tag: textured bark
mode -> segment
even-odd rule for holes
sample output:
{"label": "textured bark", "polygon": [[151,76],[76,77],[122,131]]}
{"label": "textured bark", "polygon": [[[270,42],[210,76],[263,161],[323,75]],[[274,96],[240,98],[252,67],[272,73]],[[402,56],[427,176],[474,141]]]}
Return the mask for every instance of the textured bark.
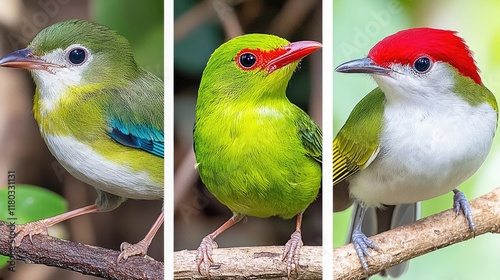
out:
{"label": "textured bark", "polygon": [[119,252],[107,249],[96,247],[59,239],[46,235],[34,235],[31,242],[28,236],[24,238],[22,244],[11,252],[11,238],[9,237],[10,229],[7,223],[0,221],[0,255],[14,256],[16,260],[21,260],[27,263],[34,263],[57,267],[109,279],[163,279],[164,275],[164,263],[142,257],[132,257],[117,264],[116,262]]}
{"label": "textured bark", "polygon": [[491,192],[469,202],[473,213],[473,220],[476,225],[476,233],[470,232],[467,221],[461,212],[457,217],[453,210],[448,210],[422,219],[410,225],[404,226],[370,237],[379,247],[379,251],[371,250],[371,258],[368,259],[369,270],[367,274],[362,267],[352,244],[345,245],[334,250],[333,260],[334,274],[334,279],[348,280],[353,279],[358,279],[375,274],[389,267],[444,247],[476,237],[485,233],[500,233],[500,187]]}
{"label": "textured bark", "polygon": [[[269,246],[267,247],[253,247],[221,248],[215,249],[212,256],[215,263],[210,270],[210,279],[287,279],[285,268],[285,263],[281,261],[283,246]],[[294,271],[291,279],[321,279],[322,273],[322,248],[319,246],[304,246],[301,251],[299,266],[299,278]],[[198,273],[196,261],[196,250],[185,250],[174,252],[174,279],[206,279],[208,278]]]}

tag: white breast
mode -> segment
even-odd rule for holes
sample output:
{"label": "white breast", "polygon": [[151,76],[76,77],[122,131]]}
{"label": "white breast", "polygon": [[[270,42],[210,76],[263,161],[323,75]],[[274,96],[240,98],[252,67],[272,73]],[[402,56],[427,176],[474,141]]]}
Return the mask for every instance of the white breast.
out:
{"label": "white breast", "polygon": [[424,200],[448,193],[476,172],[485,159],[490,149],[496,125],[496,113],[489,104],[483,104],[476,107],[472,107],[457,98],[452,110],[432,113],[422,111],[417,108],[397,108],[387,107],[384,116],[385,122],[380,145],[380,151],[376,159],[364,170],[353,176],[350,180],[350,189],[352,195],[370,206],[378,206],[382,203],[390,205],[415,202]]}
{"label": "white breast", "polygon": [[106,159],[84,144],[69,136],[58,136],[47,134],[44,138],[51,152],[68,172],[76,178],[93,186],[98,189],[120,196],[127,198],[142,199],[158,199],[163,197],[163,188],[162,184],[152,181],[147,172],[143,171],[138,172],[129,169],[125,166]]}
{"label": "white breast", "polygon": [[484,161],[490,149],[497,124],[497,113],[487,102],[473,107],[453,92],[453,79],[446,67],[435,65],[435,74],[425,83],[408,75],[400,75],[396,73],[394,77],[375,77],[387,97],[394,101],[385,103],[384,120],[380,142],[380,151],[375,159],[368,167],[349,178],[351,195],[368,206],[393,205],[421,201],[448,193],[474,174]]}

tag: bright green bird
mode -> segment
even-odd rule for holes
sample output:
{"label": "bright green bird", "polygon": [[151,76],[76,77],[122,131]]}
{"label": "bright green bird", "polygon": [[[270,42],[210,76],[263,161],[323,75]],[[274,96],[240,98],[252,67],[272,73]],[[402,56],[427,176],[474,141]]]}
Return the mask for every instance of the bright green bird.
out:
{"label": "bright green bird", "polygon": [[[68,172],[76,178],[95,187],[98,194],[95,204],[53,217],[18,227],[14,245],[19,246],[26,235],[45,233],[47,227],[76,216],[99,211],[109,211],[117,207],[127,198],[152,200],[163,198],[164,135],[163,120],[163,82],[157,77],[139,67],[136,63],[128,41],[114,31],[93,22],[82,20],[70,20],[55,24],[41,31],[27,48],[16,51],[0,59],[0,66],[28,69],[36,84],[33,112],[41,133],[50,151]],[[143,241],[133,245],[123,242],[118,260],[134,255],[145,255],[152,239],[163,222],[163,211]]]}
{"label": "bright green bird", "polygon": [[234,38],[220,46],[212,55],[204,71],[199,89],[196,107],[196,121],[194,131],[194,145],[199,175],[210,192],[233,212],[233,216],[214,232],[204,237],[198,249],[198,271],[203,263],[205,272],[209,276],[209,267],[212,262],[211,252],[218,245],[214,240],[218,235],[247,215],[263,218],[273,216],[289,219],[297,215],[296,231],[292,235],[284,250],[283,258],[286,262],[286,269],[289,277],[294,264],[297,272],[301,246],[301,226],[302,214],[317,196],[321,182],[322,132],[306,113],[290,102],[286,96],[286,87],[300,60],[322,46],[320,43],[309,41],[291,43],[284,39],[272,35],[256,34],[249,34]]}

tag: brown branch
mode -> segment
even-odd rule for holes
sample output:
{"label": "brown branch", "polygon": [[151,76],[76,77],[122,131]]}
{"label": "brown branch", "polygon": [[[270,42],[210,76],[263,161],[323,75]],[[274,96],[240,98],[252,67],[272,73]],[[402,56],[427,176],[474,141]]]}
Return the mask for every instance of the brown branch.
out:
{"label": "brown branch", "polygon": [[[274,17],[268,28],[268,33],[277,35],[284,38],[288,38],[307,21],[311,19],[311,12],[316,8],[321,6],[321,1],[315,0],[311,1],[295,0],[290,0],[285,2],[283,7],[279,13]],[[321,25],[315,27],[315,29],[321,33]],[[312,19],[312,20],[317,19],[321,20],[321,13],[318,17]]]}
{"label": "brown branch", "polygon": [[[470,231],[467,222],[461,213],[457,218],[453,210],[447,210],[420,220],[410,225],[400,227],[371,237],[381,250],[376,251],[372,250],[371,256],[368,260],[369,269],[368,275],[376,274],[382,270],[405,261],[450,245],[473,238],[474,234]],[[500,187],[470,202],[476,227],[475,237],[486,233],[500,233]],[[360,263],[352,244],[348,244],[334,250],[333,260],[334,266],[334,278],[344,280],[359,279],[367,276]]]}
{"label": "brown branch", "polygon": [[228,40],[237,36],[244,34],[243,29],[234,8],[234,3],[228,3],[231,1],[223,0],[206,0],[211,2],[219,18],[221,24],[224,30],[226,35],[226,39]]}
{"label": "brown branch", "polygon": [[[111,250],[63,240],[46,235],[33,235],[33,244],[28,237],[24,238],[22,244],[18,247],[14,248],[13,254],[16,260],[21,260],[27,263],[35,263],[48,265],[108,279],[163,279],[164,271],[164,263],[138,256],[129,258],[124,262],[116,263],[119,252]],[[0,221],[0,255],[12,256],[10,248],[11,240],[9,237],[10,229],[7,223]]]}
{"label": "brown branch", "polygon": [[[283,246],[267,246],[265,247],[252,247],[222,248],[214,249],[212,257],[216,264],[210,270],[211,279],[283,279],[287,279],[285,269],[285,263],[281,261],[281,257]],[[322,273],[322,248],[319,246],[304,246],[301,251],[299,266],[299,271],[300,279],[321,279]],[[184,250],[182,251],[174,252],[174,279],[205,279],[207,278],[198,273],[196,262],[196,250]],[[292,272],[292,279],[296,279],[296,274]]]}
{"label": "brown branch", "polygon": [[202,1],[194,6],[188,11],[178,17],[174,22],[174,42],[177,42],[181,40],[194,29],[215,17],[216,14],[214,9],[212,7],[212,3],[208,1]]}

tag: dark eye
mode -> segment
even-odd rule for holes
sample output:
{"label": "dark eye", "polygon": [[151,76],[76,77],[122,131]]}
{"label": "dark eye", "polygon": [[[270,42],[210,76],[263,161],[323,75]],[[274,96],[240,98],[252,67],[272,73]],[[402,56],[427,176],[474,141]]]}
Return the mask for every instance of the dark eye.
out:
{"label": "dark eye", "polygon": [[255,64],[257,60],[255,56],[251,53],[244,53],[240,55],[239,60],[240,64],[245,68],[250,68],[255,65]]}
{"label": "dark eye", "polygon": [[79,65],[86,61],[86,55],[87,55],[85,50],[81,48],[75,48],[68,53],[68,59],[71,63],[75,65]]}
{"label": "dark eye", "polygon": [[425,57],[421,57],[415,60],[414,65],[414,69],[420,73],[424,73],[428,71],[430,68],[432,64],[432,62],[430,59],[430,58],[423,56]]}

